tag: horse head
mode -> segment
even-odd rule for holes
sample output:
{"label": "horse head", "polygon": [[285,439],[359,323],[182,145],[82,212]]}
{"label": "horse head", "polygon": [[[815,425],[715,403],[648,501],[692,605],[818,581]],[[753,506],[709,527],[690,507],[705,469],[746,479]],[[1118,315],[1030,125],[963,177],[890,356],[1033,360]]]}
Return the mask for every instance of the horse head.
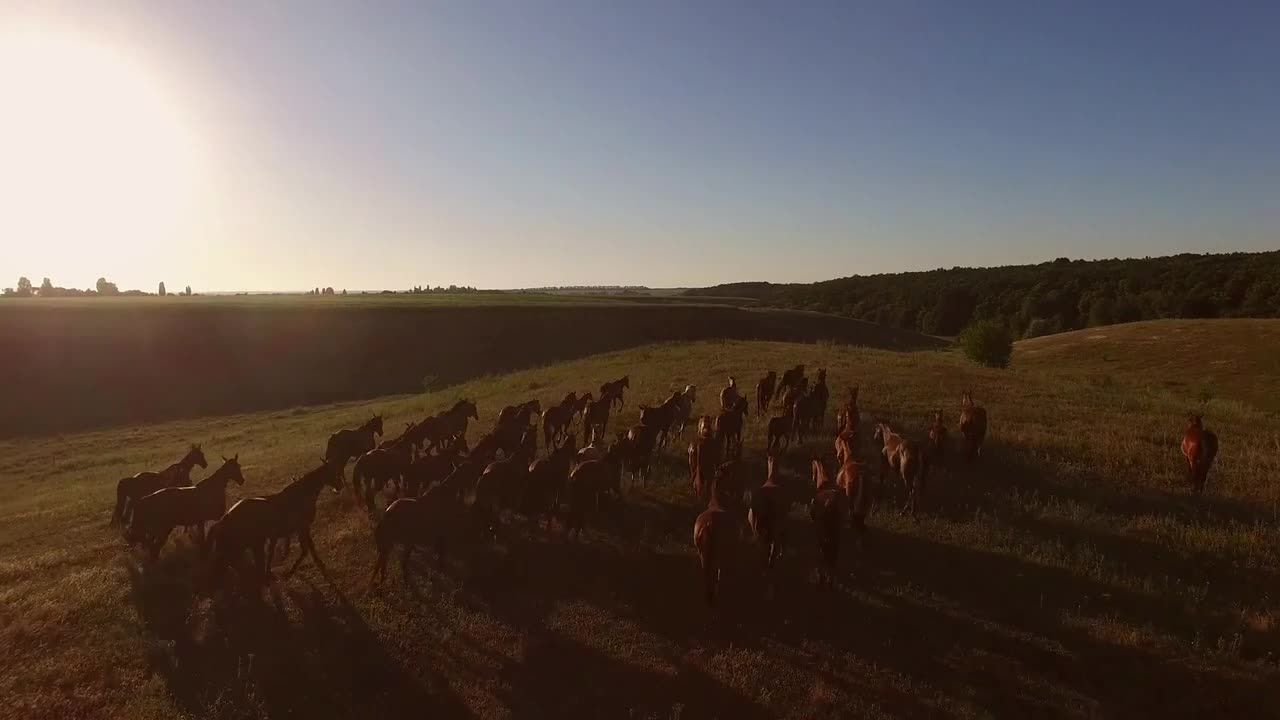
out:
{"label": "horse head", "polygon": [[207,468],[207,462],[200,444],[192,444],[184,460],[193,465],[198,465],[202,468]]}
{"label": "horse head", "polygon": [[375,435],[381,436],[383,433],[383,416],[374,414],[367,424]]}
{"label": "horse head", "polygon": [[223,467],[221,471],[230,475],[229,479],[235,480],[238,486],[243,486],[245,480],[242,473],[242,469],[238,461],[238,454],[229,459],[222,455]]}

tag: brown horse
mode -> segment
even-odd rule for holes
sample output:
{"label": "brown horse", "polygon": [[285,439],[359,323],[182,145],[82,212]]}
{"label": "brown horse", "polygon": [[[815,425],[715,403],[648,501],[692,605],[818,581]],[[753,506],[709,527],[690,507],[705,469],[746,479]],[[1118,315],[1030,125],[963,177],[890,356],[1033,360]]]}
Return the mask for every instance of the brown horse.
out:
{"label": "brown horse", "polygon": [[537,453],[537,430],[526,424],[521,441],[508,457],[490,463],[477,480],[475,498],[472,507],[474,517],[496,537],[501,510],[514,511],[521,508],[527,488],[529,467]]}
{"label": "brown horse", "polygon": [[549,451],[554,450],[570,437],[570,428],[575,417],[582,412],[592,400],[591,393],[586,393],[580,399],[575,392],[570,392],[560,404],[548,408],[542,414],[542,419],[544,434],[544,442]]}
{"label": "brown horse", "polygon": [[459,463],[459,459],[465,451],[465,441],[460,435],[434,455],[424,454],[413,461],[405,470],[403,474],[405,496],[417,496],[433,485],[441,482],[451,474]]}
{"label": "brown horse", "polygon": [[358,458],[353,468],[352,483],[353,491],[357,500],[364,500],[369,513],[375,512],[374,500],[377,493],[383,490],[388,483],[395,483],[402,491],[404,487],[404,479],[412,464],[412,442],[406,441],[397,443],[392,441],[366,453]]}
{"label": "brown horse", "polygon": [[826,382],[826,370],[821,368],[817,371],[817,379],[809,392],[809,413],[807,430],[820,431],[823,427],[829,401],[829,392]]}
{"label": "brown horse", "polygon": [[683,403],[683,395],[679,392],[675,392],[659,405],[655,407],[644,405],[640,405],[640,423],[656,430],[657,447],[666,447],[672,427],[676,422]]}
{"label": "brown horse", "polygon": [[930,463],[940,465],[944,462],[947,437],[948,432],[943,420],[943,413],[942,409],[936,409],[933,421],[930,426],[928,436]]}
{"label": "brown horse", "polygon": [[565,444],[553,451],[549,456],[536,460],[529,466],[527,489],[523,501],[525,514],[530,518],[545,517],[548,531],[551,527],[553,518],[559,514],[560,501],[566,487],[569,473],[577,452],[574,437],[569,437]]}
{"label": "brown horse", "polygon": [[856,436],[851,432],[847,431],[843,431],[834,438],[833,443],[837,463],[842,466],[846,463],[856,458]]}
{"label": "brown horse", "polygon": [[809,392],[800,394],[794,401],[793,406],[794,434],[797,442],[804,443],[810,431],[820,428],[826,402],[818,395]]}
{"label": "brown horse", "polygon": [[788,370],[784,371],[779,385],[784,388],[799,388],[805,377],[805,365],[799,364]]}
{"label": "brown horse", "polygon": [[568,480],[568,511],[565,522],[566,536],[572,538],[575,532],[580,537],[590,515],[599,510],[601,498],[610,494],[616,496],[620,491],[623,456],[627,453],[626,440],[619,440],[610,447],[603,459],[583,462],[573,469]]}
{"label": "brown horse", "polygon": [[720,407],[722,411],[731,411],[737,406],[737,402],[740,396],[736,383],[736,378],[733,376],[729,376],[727,386],[722,389],[719,396],[720,402]]}
{"label": "brown horse", "polygon": [[733,408],[722,409],[716,419],[715,432],[723,444],[726,458],[740,458],[742,454],[742,431],[745,417],[748,411],[748,402],[746,398],[738,396],[734,402]]}
{"label": "brown horse", "polygon": [[719,586],[725,566],[732,562],[738,530],[736,517],[726,508],[727,500],[720,495],[718,478],[712,484],[710,500],[705,510],[696,518],[693,529],[693,542],[698,554],[704,578],[705,597],[708,607],[715,609]]}
{"label": "brown horse", "polygon": [[756,385],[757,413],[759,416],[764,417],[766,412],[770,409],[773,398],[777,388],[777,375],[776,371],[770,370],[765,376],[758,381]]}
{"label": "brown horse", "polygon": [[536,398],[516,405],[508,405],[501,410],[496,419],[494,427],[495,432],[506,426],[517,423],[522,419],[524,427],[529,425],[533,416],[541,414],[541,404]]}
{"label": "brown horse", "polygon": [[777,482],[777,456],[770,453],[767,457],[767,472],[765,482],[751,494],[751,500],[748,512],[748,523],[754,536],[764,555],[764,566],[770,570],[781,554],[781,523],[787,512],[787,504],[781,487]]}
{"label": "brown horse", "polygon": [[427,451],[440,446],[458,437],[465,437],[469,419],[478,420],[478,412],[474,401],[460,398],[451,408],[438,415],[429,417],[416,426],[410,439],[416,447],[420,446]]}
{"label": "brown horse", "polygon": [[239,485],[243,485],[244,479],[237,455],[231,459],[223,458],[223,464],[211,474],[193,487],[174,487],[164,488],[137,500],[128,532],[130,544],[141,543],[147,547],[153,560],[159,557],[160,551],[174,527],[183,526],[195,529],[198,543],[203,546],[205,523],[218,520],[226,511],[226,484],[233,480]]}
{"label": "brown horse", "polygon": [[612,404],[612,400],[603,396],[597,400],[590,400],[587,405],[583,417],[584,445],[590,445],[595,442],[604,440],[610,411]]}
{"label": "brown horse", "polygon": [[865,519],[868,512],[870,503],[864,480],[861,474],[861,465],[851,458],[841,462],[836,481],[838,487],[844,491],[846,498],[846,506],[851,525],[860,548],[864,545],[865,541],[866,528]]}
{"label": "brown horse", "polygon": [[816,494],[810,503],[810,517],[815,526],[822,562],[818,569],[818,587],[833,587],[838,564],[842,528],[847,510],[847,495],[836,483],[832,482],[824,465],[820,459],[814,458],[811,463],[812,478]]}
{"label": "brown horse", "polygon": [[715,471],[720,465],[724,456],[723,440],[719,437],[714,435],[700,435],[690,443],[688,450],[688,459],[690,475],[690,481],[694,494],[700,501],[705,502],[709,501],[709,493]]}
{"label": "brown horse", "polygon": [[301,554],[288,573],[294,572],[309,554],[323,571],[324,565],[316,553],[310,530],[315,517],[315,505],[320,490],[328,484],[335,494],[342,490],[343,476],[340,465],[322,459],[320,466],[292,482],[279,492],[264,497],[241,499],[209,528],[206,550],[213,558],[212,579],[216,585],[223,571],[235,563],[247,550],[252,552],[260,581],[265,581],[276,541],[285,540],[287,556],[289,538],[297,534],[301,547]]}
{"label": "brown horse", "polygon": [[381,436],[383,432],[383,419],[381,415],[375,415],[356,428],[341,429],[330,436],[326,444],[326,449],[324,457],[332,461],[342,460],[344,473],[346,463],[375,448],[376,444],[375,436]]}
{"label": "brown horse", "polygon": [[849,389],[848,396],[841,404],[837,414],[837,433],[849,432],[856,433],[859,424],[860,414],[858,408],[858,399],[859,387],[855,385]]}
{"label": "brown horse", "polygon": [[629,388],[629,375],[613,381],[607,382],[600,386],[600,401],[608,400],[611,409],[615,403],[620,407],[625,407],[624,391]]}
{"label": "brown horse", "polygon": [[779,453],[789,447],[794,431],[794,419],[793,410],[787,409],[786,414],[770,418],[767,428],[767,447],[769,453]]}
{"label": "brown horse", "polygon": [[1207,480],[1207,475],[1218,452],[1218,439],[1215,433],[1204,428],[1201,414],[1189,414],[1181,443],[1181,450],[1188,464],[1188,475],[1193,494],[1198,495],[1202,494]]}
{"label": "brown horse", "polygon": [[410,582],[411,554],[420,545],[434,545],[439,558],[443,558],[449,541],[460,537],[466,532],[465,507],[455,495],[442,486],[430,488],[422,497],[398,499],[389,506],[375,527],[374,538],[378,553],[370,579],[370,587],[376,587],[385,577],[388,558],[395,545],[402,545],[401,567],[405,584]]}
{"label": "brown horse", "polygon": [[968,462],[976,462],[980,456],[987,430],[987,411],[982,407],[975,405],[971,391],[965,391],[962,395],[961,409],[959,425],[964,441],[965,456]]}
{"label": "brown horse", "polygon": [[882,488],[885,474],[891,469],[900,477],[907,492],[907,500],[901,512],[916,518],[924,489],[927,469],[927,455],[918,443],[892,431],[887,423],[878,422],[873,438],[882,442],[880,483]]}
{"label": "brown horse", "polygon": [[[526,441],[526,432],[537,417],[541,416],[541,407],[539,401],[535,399],[515,406],[507,406],[500,414],[493,432],[497,439],[499,448],[503,453],[505,457],[512,457]],[[532,438],[536,455],[537,435],[535,431]]]}
{"label": "brown horse", "polygon": [[207,468],[207,462],[199,444],[192,444],[183,458],[177,462],[158,472],[146,471],[120,480],[117,484],[117,501],[114,508],[111,520],[112,526],[130,523],[133,506],[143,497],[166,487],[191,486],[190,474],[194,466],[198,465],[202,468]]}
{"label": "brown horse", "polygon": [[659,427],[641,423],[631,427],[626,434],[626,442],[624,446],[623,465],[643,486],[647,485],[653,454],[659,443],[661,432]]}

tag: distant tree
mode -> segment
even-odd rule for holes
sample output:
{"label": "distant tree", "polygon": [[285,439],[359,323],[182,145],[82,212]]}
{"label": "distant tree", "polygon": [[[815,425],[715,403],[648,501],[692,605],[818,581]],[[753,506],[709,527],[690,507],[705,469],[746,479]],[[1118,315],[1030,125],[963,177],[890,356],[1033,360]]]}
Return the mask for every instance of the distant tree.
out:
{"label": "distant tree", "polygon": [[184,295],[189,296],[193,295],[191,287],[188,284],[186,287],[185,285]]}
{"label": "distant tree", "polygon": [[965,328],[959,336],[960,343],[967,357],[980,364],[990,367],[1004,368],[1008,366],[1012,352],[1013,337],[1004,326],[994,321],[980,321]]}
{"label": "distant tree", "polygon": [[1094,300],[1089,308],[1088,319],[1088,324],[1093,327],[1107,325],[1111,324],[1115,322],[1115,302],[1109,298],[1105,297],[1101,297]]}
{"label": "distant tree", "polygon": [[341,291],[341,295],[346,296],[348,293],[346,289],[345,288]]}
{"label": "distant tree", "polygon": [[1053,324],[1051,320],[1046,318],[1033,318],[1028,324],[1023,336],[1025,338],[1035,338],[1053,333]]}
{"label": "distant tree", "polygon": [[330,286],[331,287],[326,287],[324,290],[324,294],[327,295],[332,295],[336,294],[334,288]]}
{"label": "distant tree", "polygon": [[50,278],[44,277],[39,291],[40,297],[51,297],[55,295],[55,289],[51,282]]}
{"label": "distant tree", "polygon": [[165,283],[161,281],[158,286],[158,295],[162,297],[167,295]]}
{"label": "distant tree", "polygon": [[23,276],[18,279],[16,294],[23,297],[31,296],[32,292],[32,283],[27,277]]}
{"label": "distant tree", "polygon": [[100,277],[96,282],[96,289],[99,295],[119,295],[119,290],[116,284],[108,281],[104,277]]}

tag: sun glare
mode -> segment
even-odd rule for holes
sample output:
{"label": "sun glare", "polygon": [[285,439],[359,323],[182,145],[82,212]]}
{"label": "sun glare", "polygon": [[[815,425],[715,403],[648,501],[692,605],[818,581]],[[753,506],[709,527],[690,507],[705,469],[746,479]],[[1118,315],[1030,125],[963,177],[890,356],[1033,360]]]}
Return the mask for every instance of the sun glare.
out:
{"label": "sun glare", "polygon": [[157,79],[125,51],[71,34],[32,29],[0,30],[0,192],[0,245],[7,246],[3,254],[37,272],[55,260],[65,268],[69,261],[144,257],[172,238],[193,197],[200,174],[200,158],[194,133]]}

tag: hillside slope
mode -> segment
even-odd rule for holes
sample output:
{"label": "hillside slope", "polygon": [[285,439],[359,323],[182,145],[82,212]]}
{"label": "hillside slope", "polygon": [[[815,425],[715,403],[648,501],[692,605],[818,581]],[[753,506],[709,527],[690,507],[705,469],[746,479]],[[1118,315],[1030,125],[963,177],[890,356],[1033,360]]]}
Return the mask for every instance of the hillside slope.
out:
{"label": "hillside slope", "polygon": [[1094,380],[1108,379],[1144,387],[1171,390],[1194,401],[1197,406],[1214,398],[1233,400],[1272,412],[1280,412],[1280,320],[1226,319],[1218,320],[1162,320],[1101,327],[1016,342],[1013,362],[1018,368]]}
{"label": "hillside slope", "polygon": [[[1280,651],[1280,532],[1276,528],[1280,455],[1273,423],[1238,402],[1215,409],[1211,424],[1225,440],[1205,498],[1188,498],[1176,444],[1186,404],[1181,396],[1030,371],[975,369],[953,353],[898,353],[813,344],[706,342],[650,346],[479,380],[439,393],[382,398],[374,402],[195,420],[54,438],[0,442],[0,655],[1,715],[36,719],[74,717],[580,717],[687,718],[1280,716],[1275,699]],[[887,416],[918,438],[933,408],[942,408],[953,433],[960,389],[970,388],[992,416],[989,443],[979,468],[948,465],[932,473],[919,523],[894,513],[903,496],[892,483],[871,524],[867,553],[846,552],[838,591],[817,592],[809,579],[817,554],[804,506],[810,492],[806,466],[813,453],[831,454],[826,436],[787,454],[782,482],[797,504],[786,525],[786,549],[773,590],[766,589],[753,553],[744,549],[727,572],[722,611],[713,617],[704,608],[689,531],[699,509],[688,491],[683,441],[661,454],[649,488],[628,487],[623,508],[599,516],[582,541],[516,519],[498,542],[454,547],[443,563],[420,551],[415,585],[401,582],[396,557],[386,586],[369,593],[366,580],[374,558],[370,521],[346,493],[320,495],[315,536],[327,573],[308,563],[261,604],[234,593],[209,596],[186,538],[173,539],[156,566],[126,551],[107,521],[118,477],[174,461],[190,442],[202,442],[213,468],[220,454],[240,453],[247,481],[230,499],[274,490],[314,464],[328,434],[382,412],[391,431],[464,395],[478,399],[481,418],[473,440],[503,405],[535,396],[545,402],[629,373],[632,384],[618,426],[634,422],[638,405],[695,382],[704,413],[731,372],[748,387],[765,371],[797,364],[827,368],[834,396],[859,383],[865,416]],[[747,462],[761,473],[764,425],[753,416],[747,423]],[[874,478],[875,450],[865,422],[858,450]]]}

